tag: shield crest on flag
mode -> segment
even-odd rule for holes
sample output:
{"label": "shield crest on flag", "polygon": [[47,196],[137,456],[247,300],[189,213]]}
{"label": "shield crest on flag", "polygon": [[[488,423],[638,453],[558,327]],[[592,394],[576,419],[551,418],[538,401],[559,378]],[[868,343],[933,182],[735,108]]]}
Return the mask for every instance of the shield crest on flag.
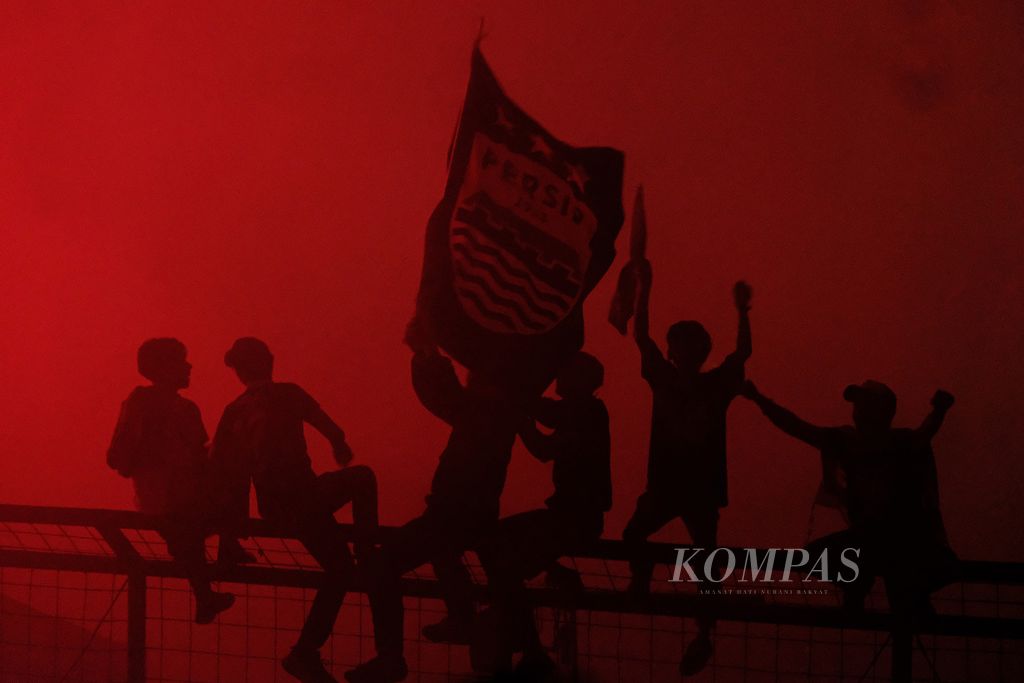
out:
{"label": "shield crest on flag", "polygon": [[449,153],[449,168],[445,193],[428,222],[423,268],[416,313],[443,349],[468,368],[543,386],[567,356],[583,345],[582,303],[615,259],[614,241],[622,225],[623,153],[606,147],[574,147],[557,139],[506,96],[477,47],[473,53],[472,68],[464,105]]}
{"label": "shield crest on flag", "polygon": [[573,186],[533,157],[554,154],[544,142],[529,155],[517,152],[480,131],[474,135],[470,159],[450,224],[449,235],[455,292],[466,314],[484,328],[498,333],[539,334],[551,330],[569,314],[581,296],[591,256],[590,243],[597,229],[596,218],[588,206],[576,197]]}

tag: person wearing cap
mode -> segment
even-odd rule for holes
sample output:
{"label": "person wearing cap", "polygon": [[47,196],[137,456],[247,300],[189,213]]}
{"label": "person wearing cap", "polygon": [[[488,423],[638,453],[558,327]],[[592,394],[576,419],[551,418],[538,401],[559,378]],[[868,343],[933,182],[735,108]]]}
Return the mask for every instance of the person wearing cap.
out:
{"label": "person wearing cap", "polygon": [[927,613],[931,610],[928,594],[953,578],[956,570],[957,558],[949,547],[939,506],[937,476],[931,444],[955,398],[946,391],[936,391],[931,401],[932,411],[917,429],[892,427],[898,401],[894,392],[882,382],[869,380],[845,388],[842,397],[852,405],[852,426],[822,427],[810,423],[765,397],[750,380],[744,384],[742,395],[754,402],[778,429],[820,450],[827,475],[833,462],[840,474],[829,485],[846,508],[850,529],[813,541],[810,547],[827,550],[853,546],[862,550],[858,580],[844,586],[844,606],[859,610],[876,576],[883,576],[891,609],[895,612]]}
{"label": "person wearing cap", "polygon": [[[273,356],[264,341],[250,337],[237,339],[225,355],[225,364],[234,370],[246,390],[226,407],[214,438],[212,458],[219,469],[224,502],[239,521],[247,517],[250,480],[256,491],[258,509],[263,518],[290,529],[328,575],[318,590],[298,639],[281,666],[298,680],[322,683],[336,680],[325,668],[318,652],[330,636],[345,596],[345,588],[354,575],[355,564],[333,512],[352,502],[357,558],[364,561],[378,527],[377,488],[374,472],[367,466],[349,466],[353,456],[344,432],[308,393],[296,384],[273,381]],[[304,424],[309,424],[331,442],[334,458],[341,469],[317,476],[313,470],[304,434]]]}
{"label": "person wearing cap", "polygon": [[[652,280],[651,264],[646,260],[634,261],[638,283],[634,337],[641,356],[641,374],[651,388],[653,400],[646,491],[638,498],[635,510],[622,535],[632,551],[630,593],[642,600],[648,593],[654,565],[644,554],[646,539],[677,517],[683,521],[694,545],[703,548],[717,548],[719,510],[727,506],[726,419],[728,408],[744,381],[745,363],[752,353],[752,340],[749,316],[751,287],[741,280],[734,285],[733,297],[738,316],[737,346],[718,367],[703,369],[712,347],[711,337],[699,322],[688,320],[674,322],[667,334],[667,358],[649,335],[649,302]],[[699,617],[697,635],[688,645],[679,670],[686,677],[702,670],[713,653],[711,617]]]}
{"label": "person wearing cap", "polygon": [[[169,554],[183,566],[196,601],[195,622],[201,624],[211,623],[217,614],[231,607],[235,600],[231,593],[213,591],[205,553],[205,538],[212,526],[213,511],[205,504],[204,495],[207,473],[207,434],[198,406],[178,392],[191,386],[191,369],[185,345],[176,338],[156,338],[145,341],[137,351],[138,372],[152,383],[135,388],[123,403],[107,455],[107,464],[123,476],[132,479],[139,509],[158,518],[158,531],[167,544]],[[221,562],[252,560],[233,537],[222,534],[219,555]]]}

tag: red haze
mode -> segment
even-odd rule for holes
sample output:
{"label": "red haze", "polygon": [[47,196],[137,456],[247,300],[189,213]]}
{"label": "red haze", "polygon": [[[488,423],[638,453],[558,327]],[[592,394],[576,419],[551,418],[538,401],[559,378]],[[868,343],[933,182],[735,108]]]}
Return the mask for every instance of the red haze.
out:
{"label": "red haze", "polygon": [[[915,424],[937,385],[951,389],[960,399],[936,443],[946,515],[954,546],[969,558],[1021,560],[1021,451],[1016,433],[1022,410],[1022,217],[1024,12],[1014,3],[810,3],[783,9],[759,3],[482,3],[45,3],[15,0],[0,7],[0,212],[3,301],[0,498],[6,502],[129,507],[130,486],[104,467],[103,454],[121,400],[137,382],[133,351],[147,336],[174,335],[188,343],[194,368],[192,391],[210,429],[239,387],[220,362],[225,348],[240,334],[265,337],[278,357],[278,376],[305,385],[348,431],[359,460],[378,468],[385,522],[401,522],[418,512],[446,430],[417,405],[408,382],[408,354],[399,341],[416,289],[424,224],[444,182],[444,156],[465,87],[471,45],[481,15],[487,16],[485,51],[511,95],[556,134],[578,144],[608,144],[626,150],[629,185],[646,184],[655,276],[654,327],[659,336],[676,317],[700,318],[715,336],[715,361],[733,344],[730,284],[741,276],[755,284],[753,377],[769,393],[817,422],[845,421],[841,386],[870,376],[890,383],[900,396],[899,421]],[[753,407],[738,401],[730,414],[730,507],[723,513],[723,542],[781,545],[802,542],[819,467],[814,452],[774,432]],[[604,322],[612,277],[590,299],[588,345],[609,367],[605,397],[612,413],[616,499],[607,532],[617,536],[643,484],[649,401],[633,348]],[[504,501],[506,512],[537,505],[546,493],[548,472],[518,451]],[[323,469],[330,459],[318,441],[314,460]]]}

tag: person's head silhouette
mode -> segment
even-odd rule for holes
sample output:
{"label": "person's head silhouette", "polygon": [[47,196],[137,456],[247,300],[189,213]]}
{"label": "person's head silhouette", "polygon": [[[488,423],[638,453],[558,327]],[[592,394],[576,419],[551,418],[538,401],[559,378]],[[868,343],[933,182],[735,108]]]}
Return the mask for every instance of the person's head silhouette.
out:
{"label": "person's head silhouette", "polygon": [[843,398],[853,404],[853,423],[860,432],[878,432],[890,429],[896,412],[897,398],[895,394],[889,387],[882,383],[874,380],[868,380],[860,384],[847,386],[843,393]]}
{"label": "person's head silhouette", "polygon": [[191,364],[187,360],[187,350],[184,344],[175,338],[156,338],[145,341],[139,348],[137,354],[137,366],[140,374],[157,386],[177,390],[187,388],[190,383]]}
{"label": "person's head silhouette", "polygon": [[604,368],[601,362],[591,354],[581,351],[574,354],[560,371],[556,379],[555,391],[561,398],[580,398],[592,395],[603,384],[604,376]]}
{"label": "person's head silhouette", "polygon": [[710,335],[700,323],[695,321],[685,320],[674,323],[669,329],[667,334],[668,354],[669,359],[680,371],[688,373],[698,373],[710,353],[712,346],[712,341]]}
{"label": "person's head silhouette", "polygon": [[273,368],[273,356],[268,347],[263,341],[253,337],[244,337],[236,340],[229,350],[225,354],[225,365],[235,370],[240,381],[247,386],[271,380]]}

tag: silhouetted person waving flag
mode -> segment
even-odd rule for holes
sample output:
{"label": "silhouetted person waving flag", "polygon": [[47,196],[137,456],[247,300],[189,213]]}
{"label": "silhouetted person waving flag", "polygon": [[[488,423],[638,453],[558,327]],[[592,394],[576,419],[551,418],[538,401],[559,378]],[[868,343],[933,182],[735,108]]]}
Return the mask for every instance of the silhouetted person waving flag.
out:
{"label": "silhouetted person waving flag", "polygon": [[[653,392],[653,404],[646,491],[638,499],[636,509],[624,532],[624,540],[634,547],[630,592],[639,597],[647,594],[654,564],[644,557],[643,542],[673,519],[681,517],[695,546],[707,549],[716,548],[719,508],[727,506],[726,411],[743,384],[745,362],[753,352],[749,316],[751,289],[745,282],[737,282],[733,292],[739,319],[739,329],[736,349],[717,367],[707,371],[701,370],[711,350],[711,337],[700,323],[686,320],[673,323],[668,332],[668,359],[649,336],[649,305],[652,277],[649,260],[634,261],[638,282],[634,336],[641,355],[641,373]],[[698,619],[698,634],[688,647],[680,667],[685,676],[702,670],[713,651],[711,636],[713,619]]]}
{"label": "silhouetted person waving flag", "polygon": [[471,371],[465,386],[458,379],[451,360],[439,353],[422,321],[413,319],[406,334],[406,342],[414,351],[411,367],[413,388],[421,402],[431,413],[451,426],[451,433],[434,472],[424,514],[389,534],[364,576],[370,584],[377,656],[345,674],[352,683],[398,682],[407,676],[403,638],[404,611],[400,583],[401,575],[427,562],[433,562],[440,581],[448,591],[447,601],[449,615],[457,625],[472,619],[473,605],[460,559],[463,552],[478,545],[497,522],[500,500],[517,431],[522,424],[529,399],[519,388]]}
{"label": "silhouetted person waving flag", "polygon": [[[937,390],[932,400],[932,411],[917,429],[893,428],[898,397],[882,382],[869,380],[857,385],[847,386],[842,396],[853,405],[853,426],[822,427],[811,424],[762,395],[751,381],[744,384],[743,395],[754,401],[773,424],[786,433],[818,449],[824,457],[836,460],[846,483],[839,493],[847,508],[851,529],[815,541],[810,546],[837,552],[849,547],[861,549],[860,573],[856,582],[844,585],[844,605],[859,610],[877,575],[884,578],[891,609],[895,612],[930,613],[929,593],[951,580],[957,569],[957,558],[949,547],[939,505],[937,475],[931,444],[954,400],[952,394]],[[838,557],[830,557],[830,563],[838,567]]]}
{"label": "silhouetted person waving flag", "polygon": [[[352,681],[398,681],[408,673],[402,653],[401,573],[431,560],[443,585],[456,588],[448,594],[449,616],[472,615],[473,602],[458,593],[467,582],[459,560],[462,551],[477,544],[483,531],[495,523],[511,449],[528,405],[543,392],[564,362],[584,345],[583,303],[615,258],[614,242],[623,220],[621,197],[623,154],[615,149],[572,146],[555,137],[507,97],[476,44],[464,103],[448,157],[448,176],[443,195],[427,222],[423,263],[414,324],[406,338],[414,352],[412,371],[414,387],[423,405],[453,428],[434,475],[424,515],[404,526],[382,547],[378,571],[372,572],[378,602],[374,617],[378,656],[345,675]],[[452,359],[470,371],[467,385],[462,386],[453,370]]]}
{"label": "silhouetted person waving flag", "polygon": [[[275,382],[272,378],[273,356],[264,341],[249,337],[238,339],[225,355],[225,364],[233,369],[247,389],[225,409],[214,438],[213,457],[222,474],[228,505],[239,518],[247,515],[250,480],[255,488],[260,516],[291,530],[325,571],[324,583],[318,590],[297,641],[281,665],[298,680],[321,683],[335,680],[324,666],[318,652],[330,635],[345,596],[345,586],[354,576],[354,562],[333,512],[351,501],[357,536],[356,555],[364,555],[377,530],[377,490],[374,472],[366,466],[348,466],[353,456],[342,430],[309,394],[296,384]],[[332,443],[334,458],[342,469],[318,476],[313,471],[304,434],[304,424],[311,425]]]}
{"label": "silhouetted person waving flag", "polygon": [[[143,512],[159,516],[159,532],[166,542],[170,555],[184,566],[196,601],[195,622],[209,624],[218,613],[229,608],[235,602],[232,594],[213,591],[210,584],[210,571],[205,559],[205,537],[210,529],[213,511],[207,503],[207,435],[198,406],[178,393],[190,385],[191,367],[184,344],[174,338],[158,338],[145,341],[138,350],[138,371],[153,384],[136,387],[124,402],[107,455],[108,465],[120,474],[133,480],[138,506]],[[220,552],[222,558],[243,559],[244,553],[233,538],[222,538]]]}
{"label": "silhouetted person waving flag", "polygon": [[478,549],[488,580],[497,613],[497,650],[488,670],[504,672],[510,664],[513,651],[521,644],[523,655],[515,670],[515,679],[526,681],[540,680],[555,669],[539,639],[523,582],[551,567],[558,558],[578,551],[599,538],[603,529],[604,513],[612,507],[609,417],[604,402],[594,394],[603,383],[604,369],[598,358],[581,351],[569,360],[557,376],[556,391],[561,400],[541,399],[532,412],[537,422],[553,430],[550,434],[541,433],[532,417],[521,429],[520,437],[530,453],[540,461],[553,463],[554,492],[545,502],[546,508],[525,512],[502,519]]}

